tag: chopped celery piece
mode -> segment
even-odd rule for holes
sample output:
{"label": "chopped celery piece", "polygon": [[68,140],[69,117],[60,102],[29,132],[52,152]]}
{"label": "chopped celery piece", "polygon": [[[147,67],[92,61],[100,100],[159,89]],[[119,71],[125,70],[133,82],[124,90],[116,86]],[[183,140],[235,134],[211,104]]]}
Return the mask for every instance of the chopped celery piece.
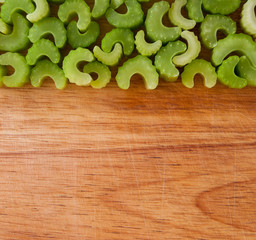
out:
{"label": "chopped celery piece", "polygon": [[0,32],[4,34],[10,34],[11,32],[11,27],[0,18]]}
{"label": "chopped celery piece", "polygon": [[194,86],[194,78],[196,74],[199,74],[203,76],[204,78],[204,83],[205,87],[210,88],[214,87],[216,85],[217,81],[217,75],[215,71],[215,69],[211,64],[211,63],[203,59],[198,59],[194,60],[186,66],[185,67],[183,73],[181,74],[182,84],[188,88],[193,88]]}
{"label": "chopped celery piece", "polygon": [[241,15],[241,25],[244,31],[249,34],[252,35],[256,36],[256,18],[255,13],[256,1],[254,0],[247,0],[247,1],[243,6],[242,12]]}
{"label": "chopped celery piece", "polygon": [[0,87],[4,86],[3,85],[3,82],[2,81],[4,76],[7,75],[7,71],[8,72],[6,67],[1,65],[0,66]]}
{"label": "chopped celery piece", "polygon": [[232,56],[227,59],[223,61],[222,65],[220,65],[217,71],[219,81],[223,84],[231,88],[239,88],[237,89],[243,88],[247,86],[247,80],[243,78],[239,77],[235,74],[235,68],[239,62],[239,60],[240,60],[238,56]]}
{"label": "chopped celery piece", "polygon": [[165,46],[160,49],[155,58],[155,65],[160,74],[160,78],[161,77],[166,81],[175,82],[179,75],[179,71],[175,66],[172,61],[172,60],[174,56],[179,54],[185,52],[187,48],[185,43],[184,43],[180,41],[175,41],[177,42],[170,42]]}
{"label": "chopped celery piece", "polygon": [[159,76],[154,65],[152,63],[150,59],[144,56],[139,55],[126,61],[122,66],[118,68],[118,72],[116,76],[116,80],[118,85],[120,88],[125,90],[129,88],[130,86],[130,81],[131,77],[135,74],[140,74],[143,78],[146,89],[151,89],[149,90],[155,89],[158,85],[159,80]]}
{"label": "chopped celery piece", "polygon": [[99,61],[106,65],[110,66],[114,66],[118,64],[122,56],[122,46],[120,43],[116,43],[113,50],[109,53],[107,53],[103,51],[97,46],[94,47],[93,51],[94,55],[97,59]]}
{"label": "chopped celery piece", "polygon": [[174,64],[178,66],[185,66],[185,65],[190,63],[192,60],[196,59],[199,55],[201,50],[201,46],[200,42],[193,32],[185,31],[183,31],[180,36],[186,40],[188,44],[187,51],[181,55],[175,56],[173,59]]}
{"label": "chopped celery piece", "polygon": [[202,1],[204,0],[188,0],[187,3],[186,7],[187,9],[189,18],[190,18],[196,21],[197,22],[202,22],[204,19],[204,17],[202,9]]}
{"label": "chopped celery piece", "polygon": [[65,74],[65,75],[69,80],[72,83],[74,83],[79,86],[87,86],[91,84],[92,78],[88,73],[81,72],[78,68],[79,63],[84,62],[92,62],[94,59],[94,57],[90,50],[78,47],[76,50],[71,50],[68,55],[64,58],[63,63],[63,70]]}
{"label": "chopped celery piece", "polygon": [[157,42],[151,43],[146,42],[145,38],[145,34],[143,30],[141,30],[136,34],[135,39],[135,44],[138,51],[141,55],[146,56],[150,56],[156,54],[159,50],[161,48],[162,44],[161,40],[159,40],[155,41]]}
{"label": "chopped celery piece", "polygon": [[205,9],[206,10],[213,14],[218,14],[227,15],[236,11],[239,7],[241,3],[241,0],[203,0],[203,6]]}
{"label": "chopped celery piece", "polygon": [[35,11],[27,15],[27,19],[31,22],[33,23],[38,21],[49,15],[50,11],[48,2],[45,0],[32,0],[35,2],[36,6],[36,7]]}
{"label": "chopped celery piece", "polygon": [[95,73],[99,76],[97,78],[96,80],[92,80],[90,85],[94,88],[97,89],[99,89],[105,87],[110,82],[111,78],[111,72],[107,66],[103,64],[96,61],[92,62],[91,62],[85,65],[83,71],[88,74]]}
{"label": "chopped celery piece", "polygon": [[170,21],[175,25],[183,29],[188,30],[195,28],[196,22],[195,20],[188,19],[183,16],[181,12],[182,8],[187,4],[187,0],[175,0],[172,4],[168,14]]}
{"label": "chopped celery piece", "polygon": [[94,6],[92,10],[92,17],[97,19],[103,16],[106,12],[108,8],[110,3],[109,4],[109,0],[94,0]]}
{"label": "chopped celery piece", "polygon": [[161,1],[153,4],[153,6],[148,10],[145,22],[145,25],[147,36],[153,41],[161,40],[164,44],[170,41],[173,41],[180,37],[181,32],[181,28],[177,27],[167,27],[163,25],[162,20],[164,15],[169,11],[170,7],[169,3],[165,1]]}
{"label": "chopped celery piece", "polygon": [[26,60],[29,65],[35,65],[38,59],[39,60],[42,56],[46,56],[54,63],[59,63],[61,57],[58,49],[50,40],[46,39],[40,39],[38,42],[34,43],[30,49],[28,49],[28,52],[26,56]]}
{"label": "chopped celery piece", "polygon": [[110,7],[114,9],[116,9],[121,6],[124,2],[124,0],[110,0]]}
{"label": "chopped celery piece", "polygon": [[30,68],[27,64],[25,59],[21,54],[17,53],[14,53],[8,52],[1,55],[0,56],[0,65],[4,66],[8,66],[9,65],[13,67],[15,71],[11,76],[3,76],[2,79],[3,84],[8,87],[21,87],[25,85],[25,84],[29,82]]}
{"label": "chopped celery piece", "polygon": [[67,83],[67,79],[62,69],[56,64],[48,60],[41,60],[43,61],[39,61],[31,71],[31,84],[35,87],[41,87],[45,78],[48,77],[50,77],[54,82],[57,89],[63,89],[66,87]]}
{"label": "chopped celery piece", "polygon": [[201,25],[201,30],[200,35],[204,46],[210,49],[216,47],[217,43],[217,31],[219,30],[223,30],[223,32],[227,35],[236,33],[236,24],[230,17],[221,15],[207,15]]}
{"label": "chopped celery piece", "polygon": [[29,36],[28,36],[31,42],[34,43],[36,42],[43,37],[49,34],[53,35],[55,41],[55,45],[59,48],[63,48],[65,44],[67,39],[66,32],[66,30],[63,23],[58,19],[54,17],[48,17],[50,18],[45,18],[41,20],[36,23],[34,23],[29,32]]}
{"label": "chopped celery piece", "polygon": [[256,67],[256,44],[250,36],[240,33],[242,34],[232,34],[228,35],[225,39],[219,40],[217,46],[213,49],[212,60],[213,64],[216,66],[220,65],[223,61],[230,53],[234,52],[238,52],[248,57],[249,61],[250,60],[254,67]]}

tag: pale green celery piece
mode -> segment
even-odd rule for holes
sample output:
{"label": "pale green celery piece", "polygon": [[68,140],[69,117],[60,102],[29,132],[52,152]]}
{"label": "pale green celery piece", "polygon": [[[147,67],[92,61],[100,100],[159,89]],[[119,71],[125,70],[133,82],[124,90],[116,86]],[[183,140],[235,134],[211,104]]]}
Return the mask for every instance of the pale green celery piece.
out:
{"label": "pale green celery piece", "polygon": [[91,51],[87,49],[81,48],[80,47],[75,50],[71,50],[68,55],[64,58],[63,63],[63,70],[65,74],[65,75],[69,80],[72,83],[74,83],[79,86],[87,86],[91,84],[92,78],[88,73],[81,72],[78,68],[79,63],[84,62],[91,62],[95,59]]}
{"label": "pale green celery piece", "polygon": [[176,40],[180,36],[181,32],[181,28],[179,27],[167,27],[163,25],[162,20],[164,15],[169,11],[170,7],[169,3],[165,1],[161,1],[153,4],[153,6],[148,10],[145,22],[146,33],[150,40],[154,41],[161,40],[163,44],[167,43],[167,42]]}
{"label": "pale green celery piece", "polygon": [[66,23],[70,22],[74,15],[78,14],[78,19],[77,26],[80,31],[86,31],[91,21],[91,15],[89,6],[88,6],[84,0],[67,0],[62,4],[60,6],[58,12],[58,16],[61,21],[65,23]]}
{"label": "pale green celery piece", "polygon": [[213,49],[212,60],[213,64],[216,66],[220,65],[223,61],[230,53],[234,52],[238,52],[239,54],[247,56],[250,61],[255,68],[256,66],[256,44],[250,36],[240,33],[242,34],[232,34],[228,35],[225,39],[219,40],[217,46]]}
{"label": "pale green celery piece", "polygon": [[65,88],[67,84],[67,79],[62,69],[56,64],[48,60],[41,60],[43,61],[38,61],[34,68],[31,70],[31,74],[30,79],[31,77],[31,82],[32,86],[37,87],[41,87],[46,77],[50,77],[54,82],[57,89],[61,89],[60,90]]}
{"label": "pale green celery piece", "polygon": [[28,36],[31,42],[34,43],[41,39],[41,38],[46,36],[50,34],[54,37],[55,45],[59,48],[63,48],[67,40],[66,30],[63,23],[58,19],[54,17],[48,17],[50,18],[45,18],[33,24],[29,31],[29,36]]}
{"label": "pale green celery piece", "polygon": [[120,43],[116,43],[113,49],[110,53],[107,53],[103,51],[97,46],[94,47],[93,51],[94,55],[98,61],[99,61],[106,65],[110,66],[114,66],[118,64],[122,56],[122,46]]}
{"label": "pale green celery piece", "polygon": [[111,78],[111,72],[107,66],[103,64],[96,61],[92,62],[91,62],[85,65],[83,71],[88,74],[95,73],[98,75],[97,79],[91,81],[91,86],[96,89],[104,88],[110,82]]}
{"label": "pale green celery piece", "polygon": [[6,35],[6,34],[10,34],[11,32],[11,27],[0,18],[0,32]]}
{"label": "pale green celery piece", "polygon": [[10,76],[3,76],[2,79],[3,84],[8,87],[21,87],[25,85],[25,84],[29,82],[30,68],[26,62],[25,58],[20,54],[18,53],[14,53],[8,52],[1,55],[0,56],[0,65],[4,66],[8,66],[8,65],[14,68],[15,72]]}
{"label": "pale green celery piece", "polygon": [[37,61],[38,60],[42,57],[45,56],[49,58],[53,63],[59,63],[61,57],[58,49],[50,40],[46,39],[40,39],[38,42],[34,43],[30,49],[29,48],[26,56],[26,60],[29,65],[35,65]]}
{"label": "pale green celery piece", "polygon": [[125,4],[127,8],[127,12],[123,14],[116,12],[113,8],[109,8],[106,12],[105,16],[110,25],[111,25],[118,28],[136,28],[141,25],[143,24],[144,13],[139,2],[136,0],[125,0],[124,3]]}
{"label": "pale green celery piece", "polygon": [[196,35],[192,32],[187,31],[183,31],[180,36],[186,40],[188,44],[187,51],[181,55],[175,56],[173,59],[173,63],[178,66],[184,66],[188,64],[199,56],[201,49],[201,44]]}
{"label": "pale green celery piece", "polygon": [[140,74],[143,78],[146,89],[152,90],[156,88],[158,85],[159,80],[159,76],[157,72],[155,67],[150,59],[144,56],[139,55],[126,61],[122,66],[118,68],[118,72],[116,76],[116,80],[118,85],[121,89],[127,90],[130,86],[130,81],[131,77],[135,74]]}
{"label": "pale green celery piece", "polygon": [[233,21],[230,17],[221,15],[207,15],[201,25],[201,30],[200,34],[203,45],[208,48],[211,49],[217,46],[217,31],[222,30],[226,35],[231,34],[235,34],[236,32],[236,22]]}
{"label": "pale green celery piece", "polygon": [[124,0],[110,0],[110,7],[114,9],[116,9],[121,6],[124,2]]}
{"label": "pale green celery piece", "polygon": [[141,30],[136,34],[135,39],[135,44],[138,51],[141,55],[146,56],[150,56],[156,54],[159,50],[161,48],[162,44],[161,40],[159,40],[153,43],[150,43],[146,42],[145,38],[145,34],[143,30]]}
{"label": "pale green celery piece", "polygon": [[217,71],[219,81],[223,84],[231,88],[236,88],[240,89],[246,87],[247,85],[247,80],[243,78],[239,77],[235,74],[235,69],[240,59],[238,56],[232,56],[227,59],[223,61],[222,65],[220,65]]}
{"label": "pale green celery piece", "polygon": [[5,0],[4,4],[1,7],[1,18],[2,18],[4,22],[11,24],[12,22],[12,16],[15,12],[19,11],[23,11],[28,14],[34,12],[35,8],[31,0]]}
{"label": "pale green celery piece", "polygon": [[175,66],[172,61],[173,57],[186,51],[187,47],[186,44],[180,41],[176,41],[174,42],[170,42],[165,46],[160,49],[155,58],[155,64],[156,68],[160,74],[160,77],[164,79],[166,81],[172,82],[176,81],[179,76],[179,71]]}
{"label": "pale green celery piece", "polygon": [[182,84],[188,88],[193,88],[194,86],[194,78],[196,74],[199,74],[203,76],[204,78],[204,83],[205,87],[210,88],[214,87],[216,85],[217,81],[217,74],[214,67],[211,64],[211,63],[203,59],[198,59],[194,60],[186,66],[185,67],[183,73],[181,74]]}
{"label": "pale green celery piece", "polygon": [[175,25],[183,29],[188,30],[195,28],[196,22],[195,20],[188,19],[183,16],[181,12],[182,8],[187,4],[187,0],[175,0],[172,4],[170,9],[169,10],[168,16],[171,22]]}
{"label": "pale green celery piece", "polygon": [[120,43],[122,46],[124,55],[128,56],[133,52],[134,48],[134,38],[133,33],[130,29],[116,28],[107,33],[102,40],[101,45],[102,50],[105,52],[110,52],[116,43]]}
{"label": "pale green celery piece", "polygon": [[232,13],[236,11],[239,7],[241,3],[241,0],[203,0],[203,6],[205,10],[213,14],[218,14],[227,15]]}
{"label": "pale green celery piece", "polygon": [[8,71],[7,72],[7,68],[4,66],[0,65],[0,87],[4,86],[3,85],[3,82],[2,81],[4,76],[6,76]]}
{"label": "pale green celery piece", "polygon": [[4,0],[0,0],[0,3],[4,3],[6,1]]}
{"label": "pale green celery piece", "polygon": [[244,31],[249,34],[252,35],[256,36],[256,18],[255,13],[256,1],[254,0],[247,0],[247,1],[243,6],[243,8],[241,14],[241,25]]}
{"label": "pale green celery piece", "polygon": [[103,16],[106,12],[110,4],[110,0],[94,0],[94,6],[92,10],[92,17],[97,19]]}
{"label": "pale green celery piece", "polygon": [[47,17],[50,13],[49,5],[47,1],[48,0],[32,0],[35,2],[36,6],[36,8],[34,12],[27,15],[27,19],[31,22],[33,23],[37,22],[45,17]]}
{"label": "pale green celery piece", "polygon": [[83,47],[85,48],[90,46],[92,43],[96,42],[96,41],[100,34],[100,28],[98,23],[94,21],[91,21],[86,32],[82,33],[78,29],[75,21],[71,21],[73,22],[70,22],[67,28],[67,35],[69,44],[74,48]]}
{"label": "pale green celery piece", "polygon": [[202,4],[203,0],[188,0],[187,3],[186,7],[187,9],[189,18],[195,20],[197,22],[202,22],[204,19],[204,17],[202,9]]}

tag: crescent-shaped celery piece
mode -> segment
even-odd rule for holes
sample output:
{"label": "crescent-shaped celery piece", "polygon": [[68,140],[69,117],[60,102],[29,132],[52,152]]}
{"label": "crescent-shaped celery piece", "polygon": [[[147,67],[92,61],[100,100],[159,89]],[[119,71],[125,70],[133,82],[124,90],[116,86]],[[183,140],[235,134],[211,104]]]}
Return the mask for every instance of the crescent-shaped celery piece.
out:
{"label": "crescent-shaped celery piece", "polygon": [[181,55],[175,56],[173,59],[173,63],[178,66],[185,66],[185,65],[190,63],[190,62],[198,57],[200,53],[201,49],[201,44],[196,35],[192,32],[187,31],[183,31],[180,36],[186,40],[188,44],[187,51],[185,52]]}
{"label": "crescent-shaped celery piece", "polygon": [[105,16],[110,25],[111,25],[117,28],[136,28],[141,25],[143,24],[144,13],[139,2],[136,0],[125,0],[124,3],[125,4],[127,8],[127,12],[123,14],[116,12],[113,8],[109,8],[106,12]]}
{"label": "crescent-shaped celery piece", "polygon": [[158,85],[159,80],[159,76],[154,65],[153,65],[151,60],[145,56],[137,55],[137,56],[126,61],[122,66],[118,68],[118,72],[116,76],[116,80],[118,85],[121,89],[127,90],[130,86],[130,81],[131,77],[135,74],[140,74],[143,78],[146,89],[152,90],[156,88]]}
{"label": "crescent-shaped celery piece", "polygon": [[230,17],[222,15],[207,15],[202,23],[200,28],[201,30],[200,34],[203,45],[208,48],[211,49],[217,46],[217,31],[222,30],[226,35],[231,34],[235,34],[236,32],[236,22],[233,21]]}
{"label": "crescent-shaped celery piece", "polygon": [[215,86],[217,82],[217,74],[214,67],[211,64],[211,63],[203,59],[197,59],[195,60],[194,60],[186,66],[185,67],[183,72],[181,75],[182,82],[184,86],[186,86],[188,88],[193,88],[194,86],[194,78],[196,74],[199,74],[203,76],[204,78],[204,86],[208,88],[211,88]]}
{"label": "crescent-shaped celery piece", "polygon": [[227,59],[223,61],[222,65],[220,65],[217,71],[219,81],[223,84],[231,88],[236,88],[240,89],[246,87],[247,85],[247,80],[243,78],[239,77],[235,74],[235,69],[240,59],[238,56],[232,56]]}
{"label": "crescent-shaped celery piece", "polygon": [[28,14],[33,12],[35,9],[35,8],[31,0],[5,0],[5,1],[1,7],[1,18],[2,18],[4,22],[11,24],[12,22],[12,16],[15,12],[19,12],[22,11]]}
{"label": "crescent-shaped celery piece", "polygon": [[49,4],[48,4],[47,0],[33,0],[36,6],[36,7],[35,11],[27,15],[27,19],[31,22],[33,23],[38,21],[46,17],[50,14]]}
{"label": "crescent-shaped celery piece", "polygon": [[70,22],[74,15],[78,15],[78,19],[77,26],[80,31],[86,31],[91,21],[91,15],[89,6],[88,6],[84,0],[67,0],[62,4],[60,6],[58,12],[58,16],[59,18],[62,22],[66,23]]}
{"label": "crescent-shaped celery piece", "polygon": [[71,50],[68,55],[64,58],[63,63],[63,70],[65,74],[65,75],[69,80],[72,83],[74,83],[79,86],[87,86],[91,84],[92,78],[88,73],[81,72],[78,68],[78,64],[82,62],[91,62],[95,59],[91,51],[87,49],[83,48],[78,48],[75,50]]}
{"label": "crescent-shaped celery piece", "polygon": [[249,34],[255,36],[256,34],[256,18],[255,13],[256,1],[254,0],[247,0],[247,1],[243,6],[243,8],[241,14],[241,25],[244,31]]}
{"label": "crescent-shaped celery piece", "polygon": [[8,52],[1,55],[0,56],[0,65],[4,66],[8,66],[9,65],[15,69],[14,73],[10,76],[3,76],[2,79],[3,84],[8,87],[21,87],[25,85],[25,84],[29,82],[30,68],[26,62],[25,57],[18,53],[14,53]]}
{"label": "crescent-shaped celery piece", "polygon": [[202,9],[202,4],[203,0],[188,0],[187,3],[186,7],[187,9],[189,18],[195,20],[197,22],[202,22],[204,19],[204,17]]}
{"label": "crescent-shaped celery piece", "polygon": [[58,49],[50,40],[46,39],[40,39],[38,42],[34,43],[30,49],[29,48],[26,56],[26,60],[29,65],[35,65],[37,61],[38,60],[42,57],[45,56],[49,58],[53,63],[59,63],[61,57]]}
{"label": "crescent-shaped celery piece", "polygon": [[159,50],[161,48],[162,44],[161,40],[159,40],[153,43],[150,43],[146,42],[145,38],[145,34],[143,30],[141,30],[136,34],[135,39],[135,44],[138,51],[141,55],[146,56],[150,56],[156,54]]}
{"label": "crescent-shaped celery piece", "polygon": [[120,43],[116,43],[112,51],[108,53],[107,53],[103,51],[97,46],[94,47],[93,52],[96,59],[106,65],[110,66],[114,66],[118,64],[122,56],[123,50],[122,51],[122,46]]}
{"label": "crescent-shaped celery piece", "polygon": [[46,36],[50,34],[54,37],[55,45],[59,48],[63,48],[67,40],[66,30],[63,23],[58,19],[54,17],[48,17],[50,18],[45,18],[33,24],[29,31],[29,36],[28,36],[31,42],[34,43],[41,39],[41,38]]}
{"label": "crescent-shaped celery piece", "polygon": [[11,32],[11,27],[0,18],[0,32],[6,35],[6,34],[10,34]]}
{"label": "crescent-shaped celery piece", "polygon": [[134,48],[134,38],[133,33],[130,29],[116,28],[107,33],[102,40],[101,45],[102,50],[105,52],[110,52],[116,43],[120,43],[122,46],[124,55],[128,56],[133,52]]}
{"label": "crescent-shaped celery piece", "polygon": [[103,16],[106,12],[110,4],[110,0],[94,0],[94,5],[92,10],[92,14],[91,12],[93,18],[97,19]]}
{"label": "crescent-shaped celery piece", "polygon": [[162,20],[164,15],[169,11],[170,7],[169,3],[165,1],[161,1],[153,4],[153,6],[148,10],[145,22],[146,33],[150,40],[154,41],[161,40],[164,44],[170,41],[173,41],[180,37],[181,32],[181,28],[179,27],[167,27],[163,25]]}
{"label": "crescent-shaped celery piece", "polygon": [[242,34],[232,34],[228,35],[225,39],[219,40],[217,46],[213,49],[212,60],[213,64],[216,66],[220,65],[223,61],[229,54],[233,52],[237,52],[248,57],[248,58],[254,67],[256,67],[256,44],[250,36],[240,33]]}
{"label": "crescent-shaped celery piece", "polygon": [[50,77],[54,82],[57,89],[63,89],[66,87],[67,83],[67,79],[62,69],[56,64],[48,60],[41,60],[43,61],[38,61],[34,68],[31,71],[31,75],[30,77],[32,86],[37,87],[41,87],[46,77]]}
{"label": "crescent-shaped celery piece", "polygon": [[98,77],[97,78],[96,80],[92,80],[90,85],[94,88],[97,89],[104,88],[110,82],[111,78],[111,72],[107,66],[103,64],[96,61],[92,62],[91,62],[85,65],[83,69],[83,72],[88,73],[86,74],[96,73]]}
{"label": "crescent-shaped celery piece", "polygon": [[239,7],[241,3],[241,0],[203,0],[203,6],[205,10],[213,14],[218,14],[227,15],[232,13],[236,11]]}
{"label": "crescent-shaped celery piece", "polygon": [[6,67],[1,65],[0,66],[0,87],[4,86],[3,85],[3,81],[2,83],[3,77],[3,76],[7,75],[8,72]]}
{"label": "crescent-shaped celery piece", "polygon": [[155,63],[156,68],[160,74],[160,77],[164,79],[166,81],[172,82],[176,81],[179,76],[179,71],[175,66],[172,61],[173,57],[186,51],[187,48],[186,44],[180,41],[175,41],[177,42],[170,42],[165,46],[160,49],[160,51],[156,54],[154,65]]}
{"label": "crescent-shaped celery piece", "polygon": [[124,0],[110,0],[110,7],[114,9],[116,9],[121,6],[124,2]]}
{"label": "crescent-shaped celery piece", "polygon": [[100,34],[100,28],[98,23],[94,21],[90,21],[92,22],[90,23],[87,30],[83,33],[80,32],[75,21],[71,21],[73,22],[70,22],[67,28],[67,35],[69,44],[74,48],[83,47],[85,48],[90,46],[92,43],[96,42],[96,41]]}
{"label": "crescent-shaped celery piece", "polygon": [[175,0],[172,4],[170,10],[169,8],[168,16],[171,22],[175,25],[183,29],[188,30],[195,28],[196,22],[195,20],[188,19],[183,16],[181,12],[182,8],[187,4],[187,0]]}

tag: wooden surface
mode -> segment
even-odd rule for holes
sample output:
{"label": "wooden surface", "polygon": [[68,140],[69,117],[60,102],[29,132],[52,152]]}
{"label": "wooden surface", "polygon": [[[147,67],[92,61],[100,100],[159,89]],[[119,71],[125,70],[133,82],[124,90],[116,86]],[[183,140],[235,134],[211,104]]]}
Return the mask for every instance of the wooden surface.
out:
{"label": "wooden surface", "polygon": [[22,89],[1,89],[0,149],[0,240],[89,240],[93,239],[112,240],[165,240],[175,239],[180,240],[192,239],[199,240],[256,240],[256,91],[254,87],[241,90],[231,90],[219,84],[213,89],[205,89],[199,80],[193,90],[185,89],[179,82],[170,84],[161,81],[157,90],[145,91],[141,78],[134,77],[129,91],[119,90],[113,81],[107,88],[100,90],[70,86],[64,91],[57,91],[49,80],[40,90],[29,87]]}

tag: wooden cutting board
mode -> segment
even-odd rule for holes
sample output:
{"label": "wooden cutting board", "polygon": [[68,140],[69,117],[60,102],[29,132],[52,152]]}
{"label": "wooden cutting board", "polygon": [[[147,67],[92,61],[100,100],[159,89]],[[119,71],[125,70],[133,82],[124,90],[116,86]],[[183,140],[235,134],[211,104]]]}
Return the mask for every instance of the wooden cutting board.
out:
{"label": "wooden cutting board", "polygon": [[256,240],[256,88],[237,90],[229,89],[219,84],[213,89],[204,88],[201,80],[196,78],[196,87],[190,90],[184,87],[179,83],[166,83],[161,81],[157,90],[146,91],[139,76],[132,78],[131,90],[125,91],[118,89],[114,81],[105,89],[97,90],[69,85],[65,91],[57,91],[50,81],[46,81],[44,87],[37,89],[28,86],[23,89],[1,89],[0,154],[0,240],[89,240],[93,239],[112,240],[161,240],[165,239],[226,240]]}

